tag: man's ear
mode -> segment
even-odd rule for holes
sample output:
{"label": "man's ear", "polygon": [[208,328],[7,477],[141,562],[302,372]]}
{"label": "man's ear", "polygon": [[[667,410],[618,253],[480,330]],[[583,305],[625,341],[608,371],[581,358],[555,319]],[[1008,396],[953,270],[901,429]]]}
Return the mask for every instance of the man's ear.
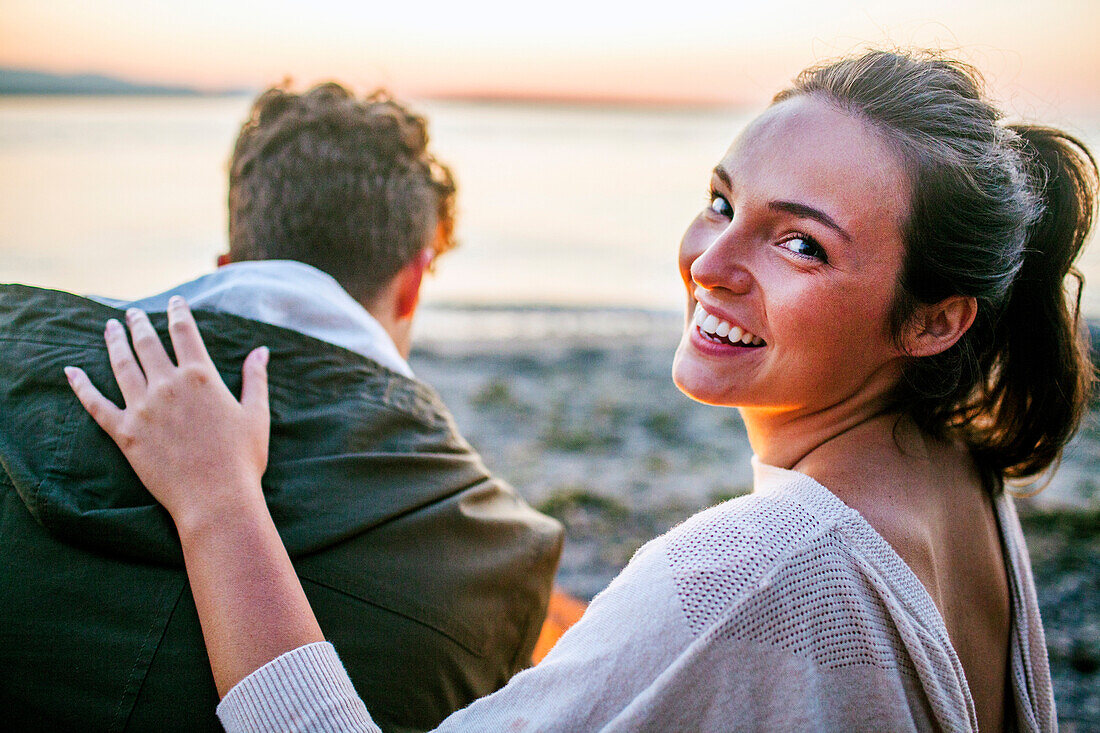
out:
{"label": "man's ear", "polygon": [[219,268],[232,263],[232,260],[229,253],[224,253],[217,256],[216,264]]}
{"label": "man's ear", "polygon": [[428,270],[435,256],[435,251],[431,247],[427,247],[415,257],[399,271],[395,279],[396,291],[395,315],[398,320],[412,317],[417,307],[419,300],[419,295],[424,273]]}
{"label": "man's ear", "polygon": [[956,343],[972,325],[977,313],[976,299],[972,296],[955,295],[933,304],[920,304],[906,327],[904,346],[908,355],[918,357],[930,356],[944,352]]}

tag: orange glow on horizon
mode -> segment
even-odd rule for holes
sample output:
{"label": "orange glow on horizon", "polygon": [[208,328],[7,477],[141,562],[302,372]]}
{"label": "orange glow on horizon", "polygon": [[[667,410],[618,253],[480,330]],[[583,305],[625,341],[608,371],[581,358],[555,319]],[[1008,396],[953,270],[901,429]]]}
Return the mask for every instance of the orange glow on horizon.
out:
{"label": "orange glow on horizon", "polygon": [[868,45],[919,45],[956,48],[987,75],[996,96],[1029,108],[1066,105],[1095,105],[1100,81],[1100,46],[1093,39],[1100,22],[1100,4],[1058,0],[1041,7],[1019,2],[929,0],[921,5],[895,0],[864,5],[854,2],[831,4],[778,0],[765,7],[736,7],[728,3],[694,2],[658,11],[641,5],[624,12],[574,0],[529,18],[512,4],[472,0],[460,8],[423,2],[411,8],[366,8],[346,0],[319,0],[306,12],[294,3],[274,2],[258,12],[253,5],[229,0],[195,0],[185,8],[127,0],[105,2],[6,0],[0,11],[0,65],[69,73],[103,73],[140,81],[188,85],[210,90],[230,88],[257,89],[290,76],[302,83],[333,78],[360,88],[387,86],[402,96],[501,97],[738,104],[764,102],[803,66]]}

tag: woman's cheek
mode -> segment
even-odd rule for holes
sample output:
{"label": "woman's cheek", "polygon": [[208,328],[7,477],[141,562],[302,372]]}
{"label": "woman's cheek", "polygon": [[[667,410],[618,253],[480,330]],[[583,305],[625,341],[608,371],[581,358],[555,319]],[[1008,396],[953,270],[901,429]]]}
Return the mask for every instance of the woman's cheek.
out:
{"label": "woman's cheek", "polygon": [[688,228],[681,241],[679,251],[679,270],[684,283],[690,292],[694,286],[691,275],[691,266],[694,262],[706,249],[708,245],[708,240],[704,229],[697,218]]}

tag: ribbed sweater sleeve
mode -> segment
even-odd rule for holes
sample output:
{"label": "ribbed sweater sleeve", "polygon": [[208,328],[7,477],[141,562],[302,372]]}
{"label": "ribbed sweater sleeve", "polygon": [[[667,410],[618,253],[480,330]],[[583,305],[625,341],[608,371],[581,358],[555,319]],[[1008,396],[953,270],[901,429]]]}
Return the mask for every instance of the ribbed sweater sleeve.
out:
{"label": "ribbed sweater sleeve", "polygon": [[228,733],[267,731],[284,731],[290,733],[319,733],[346,732],[381,733],[353,686],[331,643],[317,642],[287,652],[255,671],[231,689],[217,707],[217,716]]}

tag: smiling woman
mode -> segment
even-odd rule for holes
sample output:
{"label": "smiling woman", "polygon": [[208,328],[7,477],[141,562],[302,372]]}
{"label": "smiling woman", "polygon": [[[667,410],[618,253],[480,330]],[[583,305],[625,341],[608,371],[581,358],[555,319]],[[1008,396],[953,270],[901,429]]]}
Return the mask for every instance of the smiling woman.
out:
{"label": "smiling woman", "polygon": [[[827,422],[839,422],[845,404],[871,390],[887,391],[900,374],[901,350],[888,335],[888,313],[904,251],[901,227],[909,197],[904,168],[869,124],[820,99],[803,95],[775,105],[748,126],[713,172],[710,206],[700,213],[684,235],[680,261],[691,310],[696,309],[762,341],[765,348],[747,350],[709,337],[706,327],[686,330],[673,369],[678,387],[697,400],[751,410],[784,408],[784,412],[820,413]],[[760,456],[770,463],[781,457]]]}
{"label": "smiling woman", "polygon": [[[1067,295],[1064,285],[1091,226],[1097,187],[1097,167],[1084,146],[1055,129],[1002,125],[972,69],[934,55],[872,52],[805,71],[733,144],[713,172],[708,204],[684,234],[679,257],[689,313],[673,371],[679,388],[698,401],[739,407],[754,451],[755,491],[698,514],[644,547],[538,666],[442,722],[445,730],[1052,730],[1057,727],[1044,641],[1026,550],[1004,479],[1037,474],[1055,461],[1079,420],[1093,377],[1078,321],[1079,290]],[[226,693],[218,712],[228,730],[377,730],[313,617],[264,504],[262,489],[266,371],[262,352],[246,360],[242,404],[228,395],[182,302],[169,308],[170,334],[181,362],[171,365],[141,312],[131,316],[149,389],[131,390],[124,412],[105,400],[78,369],[68,371],[78,398],[121,447],[150,491],[168,508],[178,528],[216,679]],[[132,378],[139,366],[116,323],[107,338],[116,374]],[[202,461],[170,460],[172,455],[202,456]]]}

